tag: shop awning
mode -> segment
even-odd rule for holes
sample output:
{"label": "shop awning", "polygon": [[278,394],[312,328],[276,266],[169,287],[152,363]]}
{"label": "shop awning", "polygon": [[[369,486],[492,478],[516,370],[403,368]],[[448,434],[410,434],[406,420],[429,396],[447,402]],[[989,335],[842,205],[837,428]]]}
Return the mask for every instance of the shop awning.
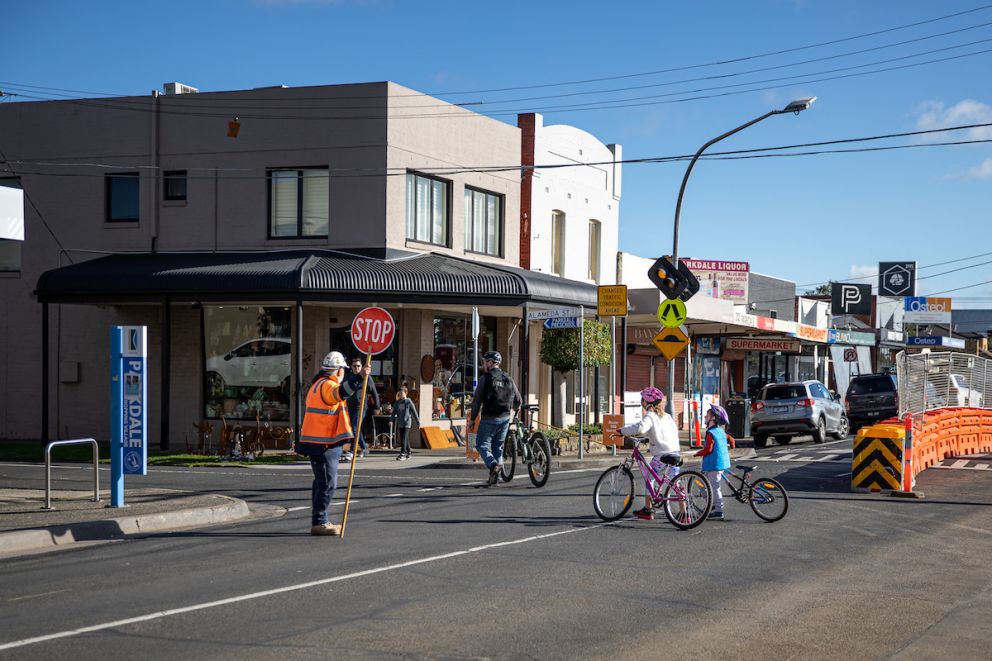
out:
{"label": "shop awning", "polygon": [[472,261],[436,253],[408,253],[397,258],[383,259],[326,249],[254,252],[119,253],[47,271],[39,279],[36,292],[39,301],[53,303],[122,303],[159,302],[167,296],[174,301],[238,301],[242,300],[369,301],[380,302],[474,304],[517,306],[528,302],[596,306],[598,289],[593,285],[504,265]]}

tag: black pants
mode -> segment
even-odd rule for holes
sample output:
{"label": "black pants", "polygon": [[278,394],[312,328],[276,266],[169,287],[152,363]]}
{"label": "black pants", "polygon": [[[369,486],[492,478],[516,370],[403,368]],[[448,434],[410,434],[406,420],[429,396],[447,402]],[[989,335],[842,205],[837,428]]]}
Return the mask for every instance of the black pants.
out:
{"label": "black pants", "polygon": [[410,427],[402,427],[397,430],[399,432],[400,440],[400,455],[410,455],[409,439],[408,434],[409,436]]}

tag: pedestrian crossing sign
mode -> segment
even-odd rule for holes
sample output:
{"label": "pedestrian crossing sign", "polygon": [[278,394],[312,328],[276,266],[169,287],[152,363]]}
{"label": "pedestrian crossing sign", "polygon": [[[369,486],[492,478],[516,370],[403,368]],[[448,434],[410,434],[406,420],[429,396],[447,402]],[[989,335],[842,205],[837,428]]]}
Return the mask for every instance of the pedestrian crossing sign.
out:
{"label": "pedestrian crossing sign", "polygon": [[679,299],[665,299],[659,306],[657,310],[657,317],[660,323],[667,328],[677,328],[683,324],[687,317],[687,312],[685,303]]}

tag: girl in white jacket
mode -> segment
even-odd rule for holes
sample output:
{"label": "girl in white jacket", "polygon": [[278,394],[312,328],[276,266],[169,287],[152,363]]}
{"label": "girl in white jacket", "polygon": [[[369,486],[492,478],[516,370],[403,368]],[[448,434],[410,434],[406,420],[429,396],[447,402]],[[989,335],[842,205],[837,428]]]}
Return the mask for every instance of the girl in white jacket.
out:
{"label": "girl in white jacket", "polygon": [[[651,466],[658,475],[673,479],[679,472],[679,467],[662,463],[660,457],[665,455],[678,457],[680,453],[678,430],[672,417],[663,411],[667,397],[659,388],[649,386],[641,391],[641,404],[643,411],[643,417],[639,422],[620,428],[619,433],[625,436],[646,436],[649,441],[649,450],[652,456]],[[654,518],[654,509],[650,493],[645,492],[645,507],[632,513],[635,517],[649,520]]]}

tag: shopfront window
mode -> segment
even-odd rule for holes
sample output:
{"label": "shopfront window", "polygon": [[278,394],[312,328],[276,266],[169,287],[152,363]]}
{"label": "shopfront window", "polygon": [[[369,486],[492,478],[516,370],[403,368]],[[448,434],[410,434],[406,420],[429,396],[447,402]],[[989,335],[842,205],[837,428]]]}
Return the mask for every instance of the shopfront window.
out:
{"label": "shopfront window", "polygon": [[[454,315],[434,318],[434,343],[433,396],[432,419],[465,418],[471,409],[472,382],[476,358],[473,354],[473,345],[470,316]],[[479,355],[495,348],[496,317],[481,317],[478,342]],[[478,361],[480,379],[483,372],[482,363]]]}
{"label": "shopfront window", "polygon": [[262,420],[288,421],[290,408],[291,356],[291,314],[289,308],[246,306],[204,306],[203,311],[204,365],[204,414],[205,418],[252,419],[259,416]]}

